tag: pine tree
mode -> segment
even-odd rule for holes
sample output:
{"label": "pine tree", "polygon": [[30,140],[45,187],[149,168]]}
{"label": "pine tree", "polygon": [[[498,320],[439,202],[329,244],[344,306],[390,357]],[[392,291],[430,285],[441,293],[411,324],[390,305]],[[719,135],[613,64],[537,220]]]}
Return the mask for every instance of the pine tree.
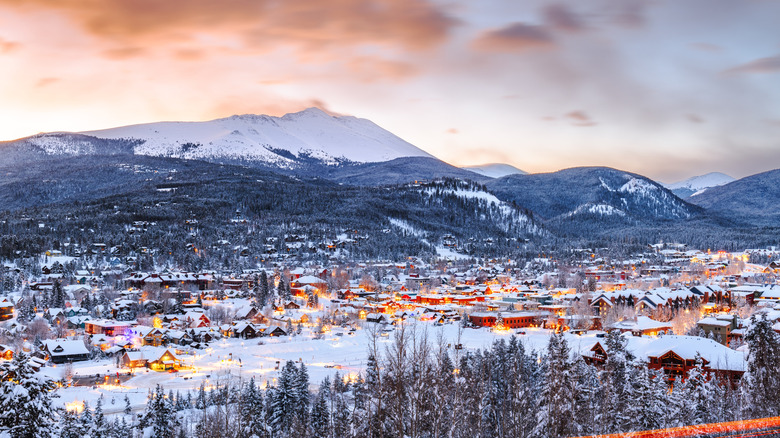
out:
{"label": "pine tree", "polygon": [[29,361],[29,356],[20,350],[11,361],[0,361],[0,431],[5,431],[13,438],[29,438],[48,437],[53,435],[55,430],[54,425],[56,414],[52,406],[52,392],[56,387],[53,381],[36,373]]}
{"label": "pine tree", "polygon": [[170,400],[166,399],[163,388],[158,384],[147,405],[147,409],[144,415],[142,424],[146,427],[153,427],[153,436],[158,437],[173,437],[178,426],[178,420],[174,412]]}
{"label": "pine tree", "polygon": [[310,405],[309,379],[308,372],[304,364],[301,362],[296,374],[294,384],[294,396],[296,400],[296,419],[297,427],[301,436],[307,435],[307,431],[309,424],[309,417],[308,417]]}
{"label": "pine tree", "polygon": [[539,406],[537,416],[537,423],[534,434],[538,436],[554,438],[576,435],[574,416],[576,396],[569,348],[562,334],[553,334],[550,339],[544,359],[545,371],[545,379],[539,398]]}
{"label": "pine tree", "polygon": [[129,398],[127,395],[125,395],[124,400],[125,406],[123,412],[126,415],[130,415],[132,412],[132,410]]}
{"label": "pine tree", "polygon": [[103,412],[102,406],[103,400],[103,396],[101,395],[97,402],[93,415],[93,428],[91,434],[92,438],[106,438],[107,436],[106,432],[107,424]]}
{"label": "pine tree", "polygon": [[350,436],[350,414],[349,409],[342,396],[336,396],[336,401],[333,416],[333,428],[332,432],[334,437],[345,437]]}
{"label": "pine tree", "polygon": [[196,398],[195,407],[202,410],[207,408],[207,398],[205,390],[205,384],[206,383],[202,382],[199,388],[198,393]]}
{"label": "pine tree", "polygon": [[767,319],[765,314],[759,319],[751,317],[751,326],[744,337],[749,349],[749,354],[747,364],[747,371],[743,377],[749,399],[746,405],[747,415],[753,418],[776,416],[780,410],[776,402],[780,397],[780,341],[777,334],[772,329],[772,322]]}
{"label": "pine tree", "polygon": [[629,382],[629,367],[634,358],[632,354],[626,349],[627,340],[616,329],[607,334],[604,346],[608,356],[603,370],[601,374],[603,401],[599,422],[606,429],[601,432],[614,433],[622,432],[630,428],[632,420],[626,411],[632,399],[631,392],[632,388]]}
{"label": "pine tree", "polygon": [[246,427],[246,435],[248,436],[253,433],[258,434],[265,430],[264,409],[263,397],[262,393],[255,384],[254,376],[245,386],[243,396],[242,413],[241,411],[242,422]]}
{"label": "pine tree", "polygon": [[52,292],[52,300],[49,307],[60,308],[65,309],[65,294],[62,285],[62,281],[55,281],[53,285]]}
{"label": "pine tree", "polygon": [[59,438],[83,438],[85,435],[81,429],[79,419],[75,412],[66,409],[61,415]]}
{"label": "pine tree", "polygon": [[633,386],[633,397],[627,409],[627,414],[631,421],[628,429],[634,431],[651,430],[664,428],[666,423],[665,419],[668,410],[666,403],[667,388],[663,374],[651,372],[646,366],[636,366],[630,374],[630,380]]}
{"label": "pine tree", "polygon": [[702,370],[703,360],[697,353],[695,365],[689,372],[686,380],[682,386],[685,401],[687,405],[684,411],[685,415],[684,419],[685,425],[694,425],[714,422],[713,401],[715,394],[712,381],[708,379],[706,373]]}
{"label": "pine tree", "polygon": [[94,431],[94,421],[93,412],[88,404],[85,400],[84,404],[83,409],[79,418],[79,428],[82,432],[84,437],[88,437],[91,438]]}
{"label": "pine tree", "polygon": [[259,308],[264,307],[267,303],[269,295],[269,282],[268,277],[264,269],[260,272],[259,283],[259,295],[257,298],[257,304]]}
{"label": "pine tree", "polygon": [[328,407],[327,395],[329,392],[329,383],[326,379],[320,387],[319,391],[312,406],[311,413],[311,428],[313,436],[320,437],[328,437],[330,433],[330,413]]}
{"label": "pine tree", "polygon": [[270,420],[269,422],[275,437],[281,437],[288,436],[294,421],[296,414],[296,405],[297,400],[295,383],[298,372],[293,361],[288,361],[283,368],[279,378],[278,385],[273,392],[273,396],[270,408]]}
{"label": "pine tree", "polygon": [[575,415],[577,422],[578,435],[589,435],[596,433],[596,416],[599,411],[600,400],[599,395],[599,389],[600,383],[598,377],[598,373],[595,367],[588,365],[580,358],[575,363],[574,370],[577,392],[576,398]]}

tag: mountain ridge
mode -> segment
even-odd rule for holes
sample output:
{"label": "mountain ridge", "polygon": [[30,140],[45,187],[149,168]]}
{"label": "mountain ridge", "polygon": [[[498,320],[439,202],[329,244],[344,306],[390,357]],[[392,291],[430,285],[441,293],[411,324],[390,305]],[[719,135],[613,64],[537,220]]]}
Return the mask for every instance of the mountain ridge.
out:
{"label": "mountain ridge", "polygon": [[669,189],[679,197],[684,199],[704,193],[706,190],[735,181],[735,178],[720,172],[711,172],[706,174],[691,177],[684,180],[669,184],[662,184]]}
{"label": "mountain ridge", "polygon": [[498,178],[509,175],[516,174],[525,174],[529,173],[511,165],[503,163],[485,163],[487,164],[468,166],[461,166],[461,168],[473,172],[492,178]]}

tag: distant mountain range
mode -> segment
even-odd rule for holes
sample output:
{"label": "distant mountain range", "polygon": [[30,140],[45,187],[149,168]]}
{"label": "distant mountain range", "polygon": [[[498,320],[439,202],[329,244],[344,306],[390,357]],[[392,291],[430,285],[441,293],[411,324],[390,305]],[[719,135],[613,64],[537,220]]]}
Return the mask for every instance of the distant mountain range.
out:
{"label": "distant mountain range", "polygon": [[711,188],[690,198],[689,201],[714,213],[741,218],[751,223],[760,225],[777,227],[780,223],[780,168],[746,177],[727,184]]}
{"label": "distant mountain range", "polygon": [[563,224],[579,220],[597,221],[600,225],[621,225],[686,220],[701,215],[702,209],[687,203],[659,184],[643,176],[603,167],[584,167],[567,169],[552,173],[512,175],[490,181],[485,185],[501,199],[508,200],[529,209],[548,222]]}
{"label": "distant mountain range", "polygon": [[674,183],[664,185],[679,197],[683,199],[698,195],[713,187],[724,185],[736,180],[733,177],[719,172],[712,172],[707,174],[693,177]]}
{"label": "distant mountain range", "polygon": [[525,174],[528,173],[511,165],[500,163],[491,163],[477,166],[462,166],[461,168],[492,178],[500,178],[508,175],[519,174]]}
{"label": "distant mountain range", "polygon": [[[496,223],[522,217],[523,224],[505,229],[522,229],[523,237],[559,235],[587,237],[615,235],[615,230],[630,230],[635,235],[652,230],[659,236],[666,232],[696,225],[709,234],[723,227],[731,229],[756,225],[773,225],[780,216],[780,170],[735,181],[725,174],[712,173],[665,186],[640,175],[603,167],[584,167],[532,175],[507,164],[490,164],[460,168],[447,164],[368,120],[349,116],[331,116],[318,109],[312,108],[280,117],[243,115],[203,122],[161,122],[79,133],[47,133],[0,144],[0,199],[5,209],[16,210],[75,201],[88,201],[158,186],[166,182],[143,173],[157,170],[176,181],[176,170],[189,172],[187,184],[195,184],[197,172],[222,174],[227,170],[213,166],[236,166],[284,176],[287,185],[301,181],[301,191],[319,179],[332,191],[333,183],[371,192],[372,187],[405,184],[425,184],[438,179],[471,181],[483,188],[473,189],[506,204],[498,208],[495,203],[479,204],[483,216],[494,216]],[[458,235],[457,216],[438,228]],[[396,218],[412,224],[413,212],[402,208]],[[409,191],[387,192],[401,204]],[[508,205],[523,213],[506,216],[501,213]],[[533,224],[535,231],[529,232],[528,224]]]}

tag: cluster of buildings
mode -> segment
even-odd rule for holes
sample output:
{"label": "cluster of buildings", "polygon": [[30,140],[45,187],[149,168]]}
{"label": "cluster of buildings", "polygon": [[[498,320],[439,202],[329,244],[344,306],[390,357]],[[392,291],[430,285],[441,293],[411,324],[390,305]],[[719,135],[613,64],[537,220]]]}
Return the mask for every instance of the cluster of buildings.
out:
{"label": "cluster of buildings", "polygon": [[[260,269],[234,274],[215,272],[129,272],[115,265],[78,271],[66,279],[59,264],[45,265],[40,276],[28,284],[32,296],[51,293],[55,282],[65,281],[66,306],[34,310],[57,329],[58,339],[48,339],[39,346],[42,356],[56,363],[83,360],[98,354],[114,357],[125,366],[167,370],[182,367],[182,354],[224,337],[249,338],[292,335],[304,326],[325,330],[322,321],[355,326],[364,323],[394,324],[410,319],[440,324],[461,324],[465,327],[522,332],[527,328],[544,328],[586,335],[589,331],[620,330],[651,367],[663,368],[669,375],[685,374],[704,347],[712,354],[705,359],[707,369],[734,379],[744,371],[733,347],[739,346],[748,321],[735,315],[738,309],[759,309],[774,321],[780,321],[780,287],[773,285],[780,268],[777,262],[765,266],[747,265],[747,253],[708,253],[668,245],[649,248],[649,254],[632,260],[609,263],[584,249],[567,270],[558,269],[556,261],[543,256],[521,267],[510,261],[485,261],[479,264],[440,262],[432,265],[416,258],[400,263],[358,263],[348,266],[277,267],[264,273],[273,285],[288,284],[289,295],[271,297],[268,309],[255,305]],[[110,302],[96,300],[107,275],[114,276],[123,287]],[[215,322],[206,310],[218,300],[243,304],[231,308],[232,314]],[[603,362],[607,353],[598,340],[581,353],[590,364]],[[0,321],[13,319],[18,294],[0,300]],[[23,335],[23,325],[13,320],[4,326],[10,335]],[[673,318],[684,313],[695,313],[691,323],[675,325]],[[682,325],[688,334],[696,327],[703,336],[679,336]],[[3,345],[2,356],[12,355],[12,348]]]}

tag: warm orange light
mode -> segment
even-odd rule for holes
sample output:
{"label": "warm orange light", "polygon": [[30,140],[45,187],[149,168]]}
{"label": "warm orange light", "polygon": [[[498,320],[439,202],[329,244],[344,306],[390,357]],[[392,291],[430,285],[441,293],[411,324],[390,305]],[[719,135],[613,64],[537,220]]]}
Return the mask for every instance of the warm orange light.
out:
{"label": "warm orange light", "polygon": [[[780,417],[765,418],[727,422],[678,427],[638,432],[603,435],[596,435],[600,438],[620,438],[628,436],[634,438],[668,438],[695,437],[713,434],[751,431],[759,429],[775,428],[780,427]],[[579,438],[587,438],[585,437],[576,437]]]}

